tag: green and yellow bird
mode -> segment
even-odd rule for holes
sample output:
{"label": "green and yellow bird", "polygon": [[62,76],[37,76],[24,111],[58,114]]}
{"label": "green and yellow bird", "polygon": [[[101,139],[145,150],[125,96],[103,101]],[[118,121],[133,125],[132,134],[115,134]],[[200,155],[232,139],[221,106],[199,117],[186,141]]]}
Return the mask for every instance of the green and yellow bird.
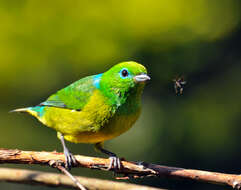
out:
{"label": "green and yellow bird", "polygon": [[97,149],[106,154],[109,155],[110,161],[109,169],[114,168],[120,168],[120,159],[113,153],[103,148],[103,142],[118,136],[130,129],[140,115],[141,109],[141,95],[146,81],[150,79],[144,66],[136,62],[131,61],[129,62],[123,62],[114,66],[107,71],[103,73],[83,78],[60,90],[56,93],[52,95],[45,101],[36,106],[13,110],[13,112],[26,112],[32,115],[45,125],[57,131],[57,135],[62,144],[66,160],[66,167],[70,169],[76,162],[74,157],[66,147],[64,139],[74,143],[93,143]]}

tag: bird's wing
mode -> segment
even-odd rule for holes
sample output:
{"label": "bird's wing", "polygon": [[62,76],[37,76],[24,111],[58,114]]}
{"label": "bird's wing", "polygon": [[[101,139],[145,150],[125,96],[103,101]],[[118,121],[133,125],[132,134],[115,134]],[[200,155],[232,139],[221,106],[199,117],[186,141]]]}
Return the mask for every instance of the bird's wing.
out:
{"label": "bird's wing", "polygon": [[83,78],[60,90],[56,93],[50,96],[46,101],[41,103],[40,105],[45,106],[56,107],[70,109],[78,110],[79,111],[83,109],[83,108],[86,104],[93,93],[94,90],[96,90],[99,84],[98,84],[100,80],[101,75],[99,74],[100,75],[96,75]]}

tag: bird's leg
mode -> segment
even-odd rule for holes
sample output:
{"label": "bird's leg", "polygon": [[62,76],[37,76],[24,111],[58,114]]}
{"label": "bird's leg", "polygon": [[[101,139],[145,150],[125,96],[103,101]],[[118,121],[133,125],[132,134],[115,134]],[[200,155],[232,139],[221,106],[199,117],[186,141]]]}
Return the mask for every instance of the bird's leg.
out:
{"label": "bird's leg", "polygon": [[108,155],[110,160],[110,163],[108,168],[107,169],[107,170],[111,170],[113,166],[114,171],[115,170],[117,170],[121,169],[121,163],[120,158],[118,158],[116,154],[109,151],[103,148],[103,143],[96,143],[95,146],[95,148],[103,153]]}
{"label": "bird's leg", "polygon": [[66,169],[70,170],[72,166],[73,167],[75,164],[76,166],[76,160],[69,150],[68,149],[65,144],[64,137],[60,132],[58,135],[60,139],[61,143],[63,147],[63,151],[65,156],[66,163],[65,164]]}

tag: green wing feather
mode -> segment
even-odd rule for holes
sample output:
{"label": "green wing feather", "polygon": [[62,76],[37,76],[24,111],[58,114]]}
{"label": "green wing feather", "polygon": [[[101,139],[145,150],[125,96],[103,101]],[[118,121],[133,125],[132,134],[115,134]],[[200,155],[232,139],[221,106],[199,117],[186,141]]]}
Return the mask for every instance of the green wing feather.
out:
{"label": "green wing feather", "polygon": [[93,92],[96,88],[94,84],[94,77],[96,76],[89,76],[84,78],[83,78],[60,90],[56,93],[52,95],[44,102],[39,105],[41,105],[53,107],[65,108],[67,109],[82,110],[84,106],[85,106]]}

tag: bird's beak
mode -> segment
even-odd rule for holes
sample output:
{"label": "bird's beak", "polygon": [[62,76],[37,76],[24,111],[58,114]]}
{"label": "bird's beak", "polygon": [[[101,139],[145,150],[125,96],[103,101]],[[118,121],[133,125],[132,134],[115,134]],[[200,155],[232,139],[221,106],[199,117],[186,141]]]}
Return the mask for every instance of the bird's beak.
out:
{"label": "bird's beak", "polygon": [[140,75],[136,75],[134,78],[135,82],[144,82],[151,79],[147,74],[138,74]]}

